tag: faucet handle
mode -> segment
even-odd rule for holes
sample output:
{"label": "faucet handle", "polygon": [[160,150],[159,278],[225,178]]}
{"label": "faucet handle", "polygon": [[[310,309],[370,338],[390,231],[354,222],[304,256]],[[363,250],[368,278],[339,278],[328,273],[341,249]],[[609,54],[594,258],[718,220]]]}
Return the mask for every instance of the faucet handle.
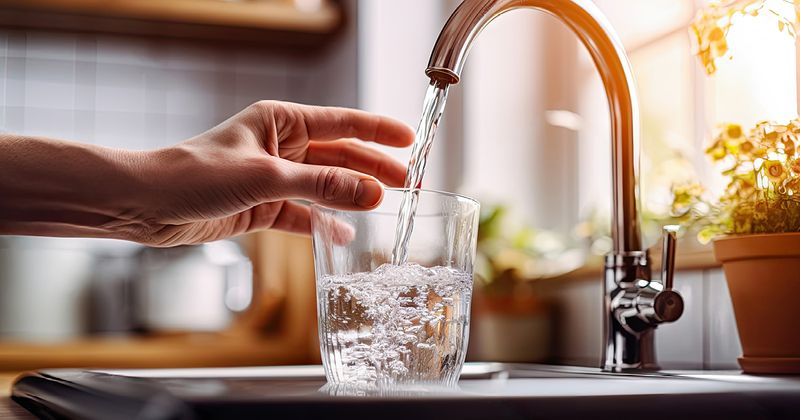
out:
{"label": "faucet handle", "polygon": [[655,314],[659,321],[664,322],[673,322],[680,318],[684,309],[684,303],[680,294],[673,290],[674,270],[677,236],[676,236],[679,229],[678,225],[668,225],[663,227],[663,242],[661,276],[661,281],[663,288],[655,297],[653,303],[653,307]]}
{"label": "faucet handle", "polygon": [[675,225],[668,225],[663,227],[663,240],[662,257],[661,278],[661,282],[664,287],[664,290],[673,290],[673,285],[674,269],[677,237],[677,233],[679,230],[679,226]]}

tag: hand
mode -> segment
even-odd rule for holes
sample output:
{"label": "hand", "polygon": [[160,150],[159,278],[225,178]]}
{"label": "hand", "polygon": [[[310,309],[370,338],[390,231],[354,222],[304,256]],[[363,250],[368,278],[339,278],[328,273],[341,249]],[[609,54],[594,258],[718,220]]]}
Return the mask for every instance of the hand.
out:
{"label": "hand", "polygon": [[308,233],[310,229],[310,211],[308,206],[291,200],[302,199],[342,209],[366,210],[376,207],[382,199],[384,189],[375,178],[390,186],[403,186],[406,168],[388,155],[349,137],[373,141],[392,146],[409,146],[415,136],[409,127],[399,121],[351,109],[314,107],[282,102],[264,101],[253,105],[211,130],[174,147],[154,152],[146,165],[145,173],[151,188],[138,217],[144,223],[131,231],[134,240],[156,246],[165,246],[210,241],[261,229],[273,228],[296,233]]}
{"label": "hand", "polygon": [[209,131],[172,147],[151,151],[129,151],[45,138],[0,134],[0,234],[106,237],[130,240],[154,246],[168,246],[216,240],[260,229],[272,228],[306,234],[310,229],[309,207],[294,200],[301,199],[339,208],[362,210],[373,208],[382,200],[383,188],[378,180],[392,187],[404,184],[405,168],[398,162],[352,137],[400,147],[413,143],[413,132],[405,125],[395,120],[351,109],[316,107],[264,100],[251,106]]}

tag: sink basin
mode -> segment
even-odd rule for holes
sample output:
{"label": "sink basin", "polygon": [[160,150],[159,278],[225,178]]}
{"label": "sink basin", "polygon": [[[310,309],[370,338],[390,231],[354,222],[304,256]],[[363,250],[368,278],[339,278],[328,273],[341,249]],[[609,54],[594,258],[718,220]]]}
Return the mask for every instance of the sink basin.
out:
{"label": "sink basin", "polygon": [[521,364],[467,363],[457,389],[419,386],[385,390],[326,385],[321,366],[258,367],[246,368],[123,370],[47,370],[22,376],[13,387],[13,398],[31,411],[42,413],[101,418],[134,416],[141,412],[158,413],[154,418],[262,418],[266,416],[305,418],[312,417],[339,418],[468,418],[601,417],[640,416],[647,418],[703,417],[708,418],[797,418],[800,413],[800,377],[768,377],[744,375],[737,371],[668,371],[625,374],[608,373],[592,368]]}

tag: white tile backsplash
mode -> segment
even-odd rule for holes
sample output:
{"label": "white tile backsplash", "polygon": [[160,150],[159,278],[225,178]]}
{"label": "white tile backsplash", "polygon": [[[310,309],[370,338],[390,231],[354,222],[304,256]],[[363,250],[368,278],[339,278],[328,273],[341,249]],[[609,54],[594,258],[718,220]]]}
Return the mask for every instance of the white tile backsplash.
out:
{"label": "white tile backsplash", "polygon": [[93,34],[2,29],[0,33],[0,74],[5,82],[1,84],[2,129],[23,134],[39,134],[123,148],[146,149],[169,145],[204,132],[259,99],[303,101],[310,95],[303,89],[316,81],[288,84],[289,73],[294,80],[315,77],[306,67],[315,65],[310,58],[299,59],[303,52],[257,47],[241,47],[183,40],[146,38]]}
{"label": "white tile backsplash", "polygon": [[214,92],[203,91],[198,89],[189,89],[179,90],[171,89],[166,92],[166,114],[170,115],[193,116],[201,116],[211,118],[216,117],[216,102],[218,95]]}
{"label": "white tile backsplash", "polygon": [[95,143],[95,114],[94,110],[90,108],[90,110],[82,109],[76,109],[74,112],[75,123],[74,128],[74,139],[80,139],[80,141],[88,143]]}
{"label": "white tile backsplash", "polygon": [[73,84],[75,81],[75,61],[71,59],[69,60],[46,58],[35,58],[27,57],[25,60],[25,79],[29,81],[34,81],[49,82],[65,84]]}
{"label": "white tile backsplash", "polygon": [[4,106],[4,125],[3,130],[14,133],[24,132],[24,114],[25,116],[24,108],[20,106]]}
{"label": "white tile backsplash", "polygon": [[76,35],[68,33],[44,32],[31,31],[26,33],[27,41],[25,56],[28,58],[51,59],[68,61],[73,61],[76,56]]}
{"label": "white tile backsplash", "polygon": [[159,51],[163,46],[164,40],[151,40],[135,37],[113,36],[96,36],[96,47],[97,61],[100,63],[110,63],[128,65],[147,65],[158,66],[163,56]]}
{"label": "white tile backsplash", "polygon": [[145,85],[145,75],[146,67],[139,65],[130,65],[115,63],[106,63],[98,61],[96,64],[95,77],[95,83],[97,86],[124,87],[134,89],[143,89]]}
{"label": "white tile backsplash", "polygon": [[707,368],[715,369],[739,368],[736,361],[742,354],[735,318],[726,280],[723,272],[720,268],[706,271],[706,281],[708,286],[707,319],[706,325],[708,349]]}
{"label": "white tile backsplash", "polygon": [[94,126],[95,144],[111,147],[141,150],[150,148],[145,133],[145,115],[142,111],[138,113],[130,112],[101,111],[99,110],[95,112]]}
{"label": "white tile backsplash", "polygon": [[684,312],[680,319],[674,323],[662,324],[656,329],[656,354],[660,365],[664,368],[676,367],[681,368],[702,369],[704,360],[704,276],[702,271],[690,271],[679,273],[674,280],[674,285],[684,299]]}
{"label": "white tile backsplash", "polygon": [[218,49],[208,48],[203,45],[167,43],[163,49],[159,51],[159,56],[164,67],[168,69],[190,71],[212,71],[225,70],[226,66],[225,62],[221,59],[226,55],[224,51]]}
{"label": "white tile backsplash", "polygon": [[59,138],[74,139],[74,111],[70,109],[53,109],[31,108],[25,108],[23,117],[25,132],[34,135]]}
{"label": "white tile backsplash", "polygon": [[62,110],[72,110],[75,106],[75,85],[71,83],[58,83],[34,79],[30,79],[25,82],[25,97],[24,106],[27,108],[32,108]]}
{"label": "white tile backsplash", "polygon": [[142,113],[146,112],[145,105],[145,99],[146,93],[143,87],[143,82],[140,86],[117,86],[97,85],[95,92],[95,106],[97,111],[119,112]]}
{"label": "white tile backsplash", "polygon": [[97,87],[93,84],[75,84],[75,100],[73,105],[75,110],[86,111],[94,111],[96,108],[96,95]]}
{"label": "white tile backsplash", "polygon": [[147,113],[145,116],[145,134],[144,147],[148,149],[156,148],[168,144],[178,142],[167,137],[167,121],[168,117],[162,113]]}
{"label": "white tile backsplash", "polygon": [[270,75],[266,76],[259,76],[252,74],[247,73],[236,75],[234,89],[234,94],[237,98],[237,104],[250,104],[259,100],[269,99],[284,100],[289,100],[293,96],[288,85],[287,77],[283,76]]}
{"label": "white tile backsplash", "polygon": [[165,134],[170,143],[176,143],[200,134],[214,126],[219,122],[214,119],[209,117],[196,115],[168,115],[166,121]]}

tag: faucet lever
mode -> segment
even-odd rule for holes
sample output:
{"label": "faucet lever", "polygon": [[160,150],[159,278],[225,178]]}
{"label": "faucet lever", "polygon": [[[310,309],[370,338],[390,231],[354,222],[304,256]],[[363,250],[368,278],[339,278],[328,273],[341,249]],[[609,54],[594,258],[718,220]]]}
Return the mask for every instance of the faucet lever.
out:
{"label": "faucet lever", "polygon": [[661,281],[664,287],[664,290],[673,290],[673,285],[674,270],[676,247],[677,240],[676,236],[679,229],[679,225],[668,225],[663,227],[663,243],[662,256]]}
{"label": "faucet lever", "polygon": [[663,227],[663,242],[661,276],[661,281],[663,288],[655,297],[653,303],[654,312],[658,321],[663,322],[673,322],[680,318],[684,309],[684,303],[680,294],[673,290],[674,270],[676,247],[677,240],[676,235],[679,229],[678,225],[668,225]]}

